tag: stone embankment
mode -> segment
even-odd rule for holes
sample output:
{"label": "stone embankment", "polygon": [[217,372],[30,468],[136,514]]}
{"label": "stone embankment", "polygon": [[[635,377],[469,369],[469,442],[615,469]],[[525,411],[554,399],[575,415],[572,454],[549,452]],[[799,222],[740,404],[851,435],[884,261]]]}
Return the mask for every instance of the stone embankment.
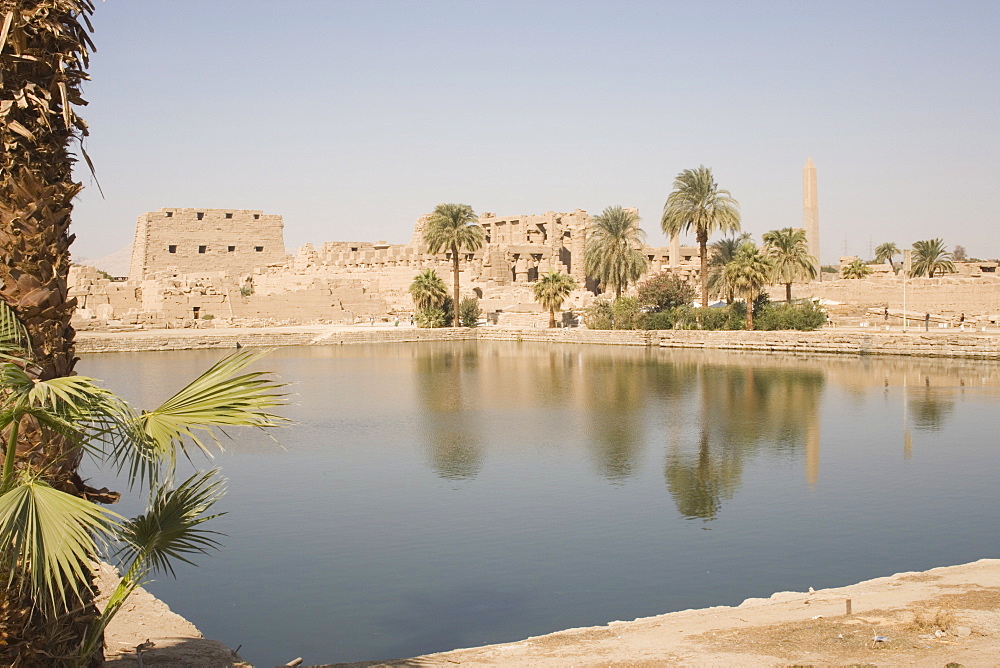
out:
{"label": "stone embankment", "polygon": [[947,331],[915,332],[830,329],[812,332],[784,331],[700,331],[678,330],[644,331],[614,331],[575,329],[511,329],[491,327],[472,329],[452,328],[438,329],[313,326],[278,328],[199,330],[145,330],[130,332],[80,332],[77,337],[77,353],[131,352],[166,350],[260,347],[406,342],[474,340],[615,345],[811,354],[888,355],[1000,360],[1000,332],[971,332]]}

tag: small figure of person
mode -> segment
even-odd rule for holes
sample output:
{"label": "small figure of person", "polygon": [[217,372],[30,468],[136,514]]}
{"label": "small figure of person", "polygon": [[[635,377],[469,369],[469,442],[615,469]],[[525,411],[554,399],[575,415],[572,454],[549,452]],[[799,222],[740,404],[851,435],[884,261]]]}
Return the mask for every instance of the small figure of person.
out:
{"label": "small figure of person", "polygon": [[964,312],[960,314],[959,323],[960,321],[960,328],[963,332],[964,330],[964,325],[965,317]]}
{"label": "small figure of person", "polygon": [[924,317],[925,325],[925,331],[929,331],[930,314],[929,313],[925,313],[925,319]]}
{"label": "small figure of person", "polygon": [[889,311],[887,307],[884,310],[884,320],[887,324],[889,317]]}
{"label": "small figure of person", "polygon": [[399,326],[399,320],[398,316],[395,316],[394,321],[394,326],[397,327]]}

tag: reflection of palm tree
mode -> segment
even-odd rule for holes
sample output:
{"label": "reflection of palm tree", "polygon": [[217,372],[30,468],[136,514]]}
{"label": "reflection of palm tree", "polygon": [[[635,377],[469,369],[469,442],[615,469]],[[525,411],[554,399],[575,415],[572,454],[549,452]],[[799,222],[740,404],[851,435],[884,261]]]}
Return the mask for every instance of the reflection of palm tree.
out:
{"label": "reflection of palm tree", "polygon": [[598,464],[604,477],[611,481],[622,482],[632,476],[643,442],[643,423],[641,417],[643,390],[646,384],[644,377],[650,366],[643,360],[623,359],[609,356],[594,359],[589,373],[587,413],[592,419],[591,433]]}
{"label": "reflection of palm tree", "polygon": [[665,472],[665,477],[670,491],[681,515],[688,519],[700,518],[704,520],[714,520],[721,507],[721,502],[732,498],[740,483],[742,468],[742,457],[732,456],[736,451],[724,452],[725,457],[719,458],[710,450],[708,432],[703,430],[701,435],[697,457],[685,457],[674,451],[668,457]]}
{"label": "reflection of palm tree", "polygon": [[929,386],[925,386],[922,390],[915,390],[910,393],[910,408],[912,412],[914,428],[932,431],[939,431],[954,407],[954,401],[949,400]]}
{"label": "reflection of palm tree", "polygon": [[[664,477],[680,513],[689,518],[713,519],[720,510],[723,501],[732,498],[740,484],[744,461],[764,444],[778,451],[790,451],[795,457],[816,456],[816,452],[805,452],[817,423],[820,397],[825,377],[820,371],[744,366],[733,364],[708,364],[697,369],[700,388],[702,424],[697,453],[685,452],[672,446],[667,458]],[[796,405],[796,411],[788,410],[789,405]]]}
{"label": "reflection of palm tree", "polygon": [[475,478],[481,469],[483,459],[477,425],[470,409],[476,400],[466,380],[467,374],[477,363],[476,351],[461,347],[450,347],[446,349],[435,348],[421,349],[417,358],[419,387],[416,395],[423,404],[422,414],[426,415],[427,439],[429,443],[431,463],[440,477],[455,480],[470,480]]}

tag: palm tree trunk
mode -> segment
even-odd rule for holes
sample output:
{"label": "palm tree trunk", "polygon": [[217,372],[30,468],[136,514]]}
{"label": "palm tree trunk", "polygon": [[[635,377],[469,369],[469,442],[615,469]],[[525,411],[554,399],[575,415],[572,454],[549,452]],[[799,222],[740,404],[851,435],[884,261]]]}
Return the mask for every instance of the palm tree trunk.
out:
{"label": "palm tree trunk", "polygon": [[753,312],[754,297],[752,293],[748,292],[746,296],[746,302],[747,306],[746,313],[746,330],[750,331],[754,329]]}
{"label": "palm tree trunk", "polygon": [[453,321],[452,326],[456,327],[460,326],[459,311],[459,301],[460,287],[459,283],[460,279],[459,258],[457,245],[452,244],[453,274],[454,283],[453,298]]}
{"label": "palm tree trunk", "polygon": [[550,317],[549,328],[555,328],[556,326],[555,314],[555,310],[551,308],[550,309]]}
{"label": "palm tree trunk", "polygon": [[790,304],[792,300],[791,293],[791,289],[792,283],[787,281],[786,286],[786,302]]}
{"label": "palm tree trunk", "polygon": [[697,233],[697,240],[699,244],[700,262],[701,298],[703,308],[707,307],[708,303],[707,268],[707,245],[708,235],[706,230],[699,229]]}

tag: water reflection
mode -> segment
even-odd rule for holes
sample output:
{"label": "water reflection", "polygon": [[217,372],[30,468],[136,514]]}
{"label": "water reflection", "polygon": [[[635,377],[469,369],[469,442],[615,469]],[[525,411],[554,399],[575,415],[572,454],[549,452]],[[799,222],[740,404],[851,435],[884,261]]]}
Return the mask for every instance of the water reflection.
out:
{"label": "water reflection", "polygon": [[478,397],[475,391],[478,357],[474,348],[465,345],[450,349],[432,349],[416,357],[415,395],[424,410],[420,412],[429,450],[430,463],[440,477],[452,480],[471,480],[477,476],[483,465],[482,438],[475,420]]}

